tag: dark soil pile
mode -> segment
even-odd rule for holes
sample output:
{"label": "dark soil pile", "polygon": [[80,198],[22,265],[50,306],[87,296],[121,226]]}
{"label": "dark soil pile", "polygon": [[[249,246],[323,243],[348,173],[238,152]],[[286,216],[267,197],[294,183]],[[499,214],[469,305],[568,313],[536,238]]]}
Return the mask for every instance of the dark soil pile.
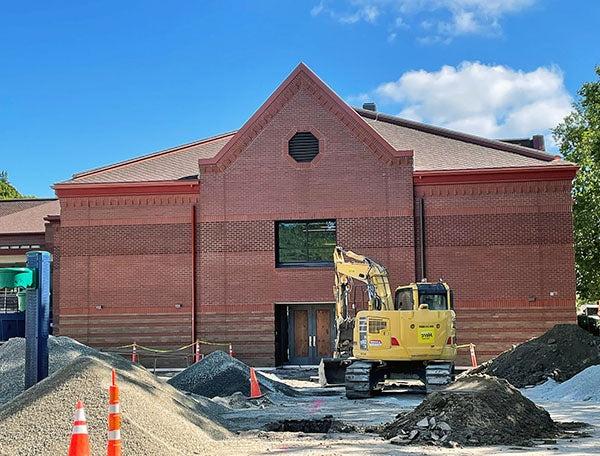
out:
{"label": "dark soil pile", "polygon": [[267,424],[264,430],[276,432],[293,432],[316,433],[327,433],[331,432],[346,433],[356,432],[357,428],[353,426],[334,419],[332,415],[328,415],[322,418],[310,419],[293,419],[283,420]]}
{"label": "dark soil pile", "polygon": [[[215,351],[170,379],[168,383],[180,390],[211,398],[218,396],[224,397],[239,392],[246,396],[250,396],[250,370],[249,366],[221,351]],[[279,393],[289,396],[297,396],[298,392],[292,388],[282,383],[268,378],[259,372],[256,373],[262,393]]]}
{"label": "dark soil pile", "polygon": [[473,375],[459,380],[444,390],[431,394],[413,411],[384,426],[380,435],[397,444],[430,444],[448,446],[515,445],[530,445],[534,439],[550,439],[556,437],[560,431],[559,427],[545,410],[537,406],[504,380],[484,375]]}
{"label": "dark soil pile", "polygon": [[517,388],[542,383],[549,377],[559,382],[568,380],[580,372],[593,365],[600,364],[600,337],[595,336],[573,324],[561,324],[555,326],[540,337],[532,339],[513,348],[503,353],[496,358],[469,372],[472,373],[483,373],[506,379]]}

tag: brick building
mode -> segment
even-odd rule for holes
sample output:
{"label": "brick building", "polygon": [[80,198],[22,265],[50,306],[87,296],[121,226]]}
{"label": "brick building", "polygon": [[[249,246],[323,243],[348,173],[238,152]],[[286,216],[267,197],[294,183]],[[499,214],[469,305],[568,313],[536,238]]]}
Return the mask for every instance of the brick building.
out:
{"label": "brick building", "polygon": [[575,289],[570,190],[576,166],[534,148],[477,137],[388,116],[369,109],[352,109],[301,63],[240,130],[83,173],[55,186],[61,209],[61,217],[48,227],[54,239],[54,317],[58,332],[102,348],[135,342],[155,347],[178,347],[197,339],[232,342],[239,357],[258,366],[294,362],[310,363],[331,351],[333,269],[328,262],[334,242],[372,257],[388,267],[393,286],[421,279],[445,279],[454,290],[460,341],[475,343],[483,360],[560,322],[575,321]]}

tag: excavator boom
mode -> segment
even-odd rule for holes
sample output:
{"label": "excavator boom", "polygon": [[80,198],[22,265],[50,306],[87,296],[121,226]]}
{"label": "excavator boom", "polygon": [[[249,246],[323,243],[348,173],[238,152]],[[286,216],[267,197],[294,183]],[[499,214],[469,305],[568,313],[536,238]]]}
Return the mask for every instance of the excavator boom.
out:
{"label": "excavator boom", "polygon": [[336,246],[334,253],[335,280],[334,293],[336,301],[336,324],[337,328],[334,357],[348,357],[352,355],[352,343],[354,324],[354,316],[350,315],[349,302],[349,296],[355,280],[366,284],[368,296],[368,310],[393,310],[393,299],[389,283],[388,273],[385,267],[366,257]]}

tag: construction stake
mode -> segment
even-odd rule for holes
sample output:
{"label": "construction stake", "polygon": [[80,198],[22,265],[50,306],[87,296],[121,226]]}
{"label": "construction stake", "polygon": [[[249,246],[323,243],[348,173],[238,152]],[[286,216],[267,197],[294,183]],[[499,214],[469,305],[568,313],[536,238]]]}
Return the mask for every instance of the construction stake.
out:
{"label": "construction stake", "polygon": [[195,361],[196,363],[200,361],[201,357],[200,348],[200,342],[197,340],[196,339],[195,346]]}
{"label": "construction stake", "polygon": [[478,367],[478,365],[475,350],[475,346],[474,344],[470,344],[469,348],[470,350],[470,355],[472,367],[474,368]]}
{"label": "construction stake", "polygon": [[132,346],[131,362],[133,363],[137,363],[138,360],[136,343],[134,342]]}

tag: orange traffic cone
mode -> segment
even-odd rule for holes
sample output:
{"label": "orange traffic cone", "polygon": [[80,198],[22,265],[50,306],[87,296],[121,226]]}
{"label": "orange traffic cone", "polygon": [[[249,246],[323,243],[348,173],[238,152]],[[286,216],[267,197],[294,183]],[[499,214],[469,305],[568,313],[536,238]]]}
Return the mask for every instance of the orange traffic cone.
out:
{"label": "orange traffic cone", "polygon": [[79,400],[76,405],[76,410],[74,416],[72,434],[68,452],[68,456],[90,456],[90,452],[88,431],[83,402]]}
{"label": "orange traffic cone", "polygon": [[120,431],[121,427],[121,420],[119,396],[119,389],[116,383],[116,373],[113,368],[111,378],[112,382],[109,388],[109,406],[108,429],[108,437],[107,456],[121,456],[122,452]]}
{"label": "orange traffic cone", "polygon": [[259,382],[258,382],[254,368],[250,368],[250,398],[253,399],[259,398],[263,396],[262,391],[261,393]]}

